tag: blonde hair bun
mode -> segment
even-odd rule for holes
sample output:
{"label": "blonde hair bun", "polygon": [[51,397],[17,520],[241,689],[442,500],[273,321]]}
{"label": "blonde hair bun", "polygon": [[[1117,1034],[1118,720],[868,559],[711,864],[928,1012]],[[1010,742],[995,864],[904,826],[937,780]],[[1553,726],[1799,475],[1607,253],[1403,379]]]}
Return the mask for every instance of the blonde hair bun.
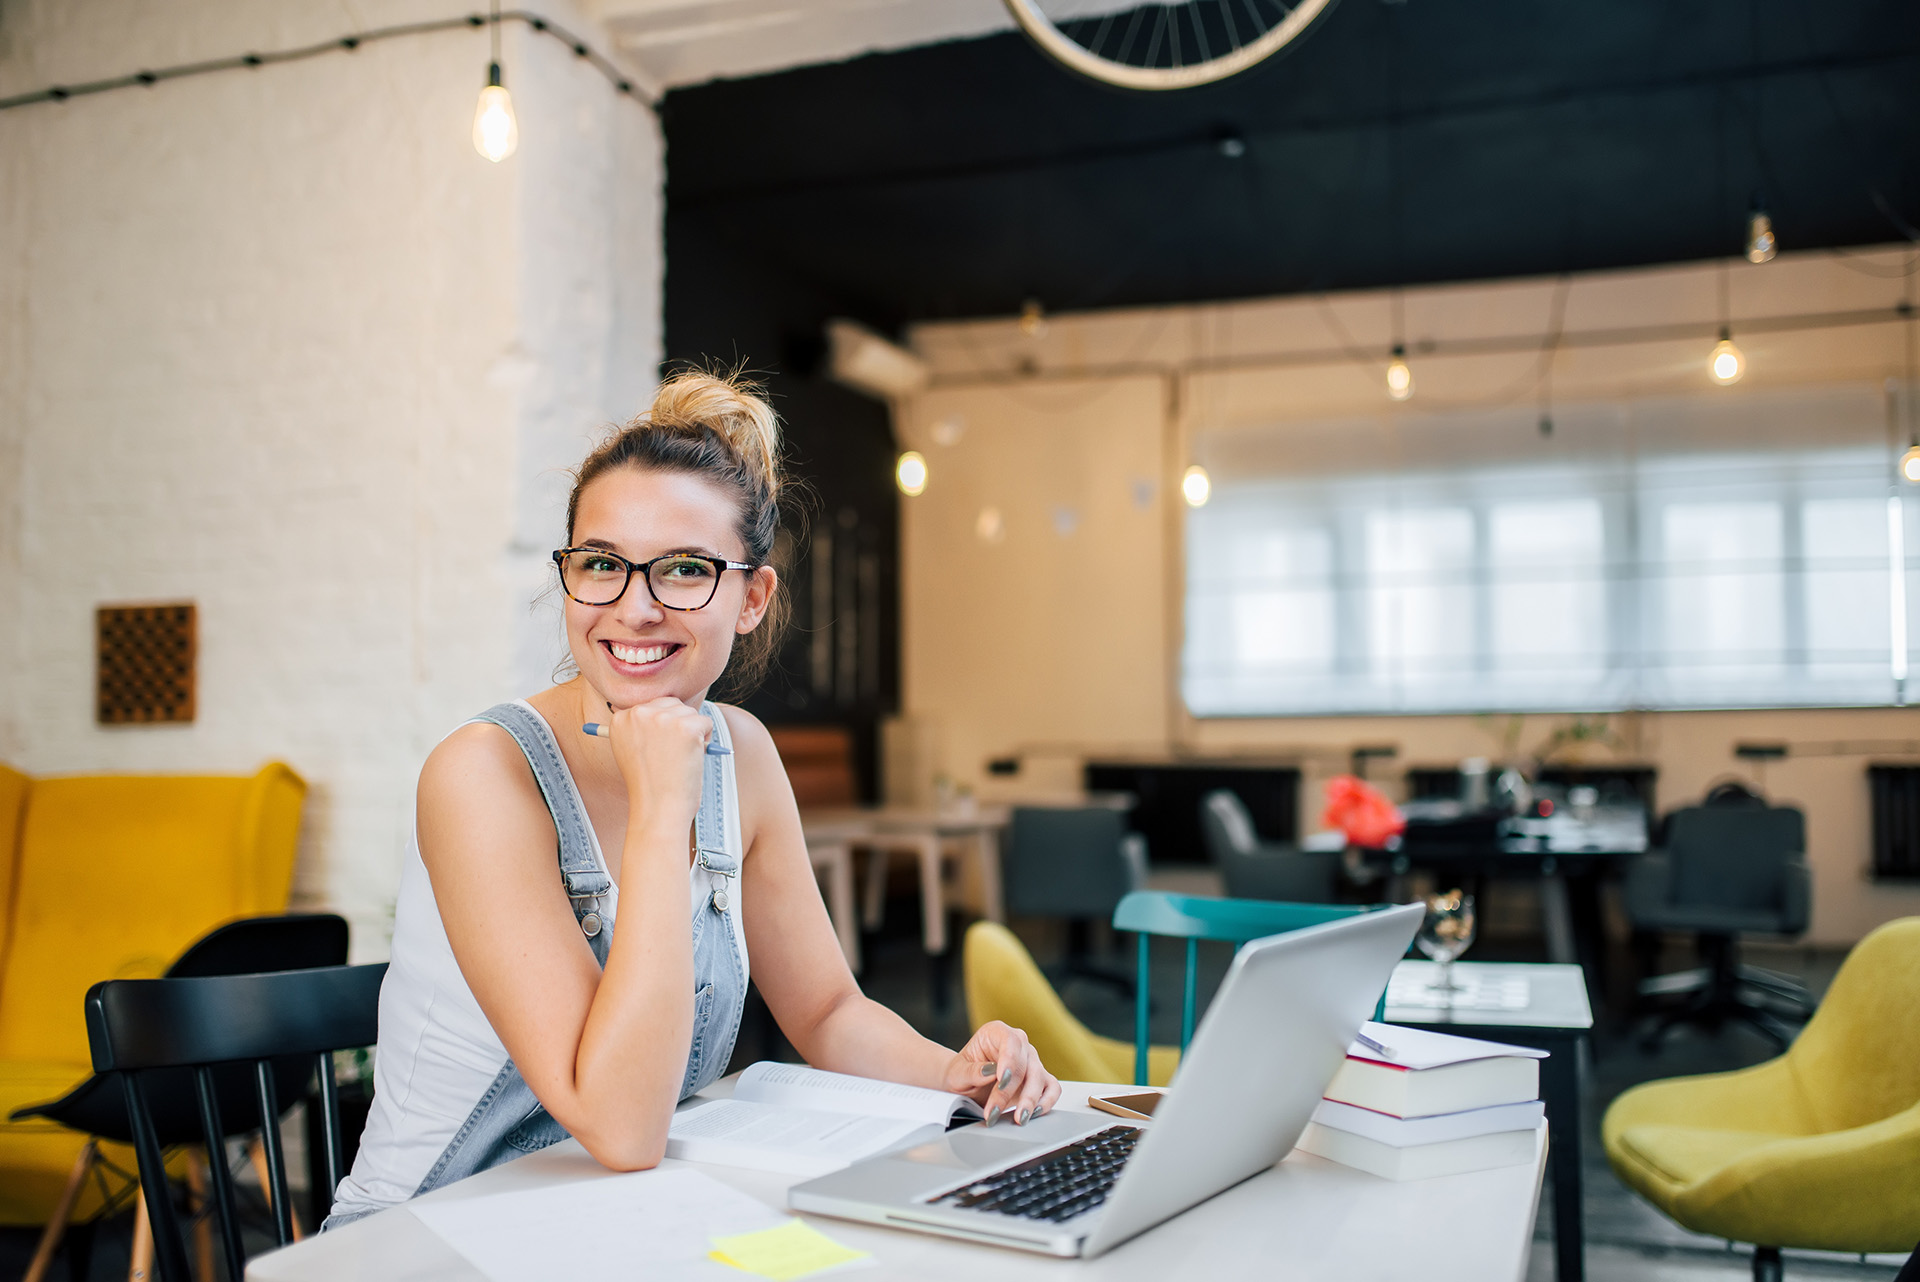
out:
{"label": "blonde hair bun", "polygon": [[780,489],[778,418],[758,384],[735,372],[722,375],[691,369],[674,375],[661,384],[649,409],[633,424],[673,430],[711,430],[721,437],[742,464],[765,484],[771,496]]}

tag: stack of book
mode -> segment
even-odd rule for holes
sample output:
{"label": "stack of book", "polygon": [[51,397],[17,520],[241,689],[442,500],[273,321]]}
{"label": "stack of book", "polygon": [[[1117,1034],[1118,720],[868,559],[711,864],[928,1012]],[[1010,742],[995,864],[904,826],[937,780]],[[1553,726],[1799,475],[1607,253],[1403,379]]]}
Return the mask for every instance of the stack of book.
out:
{"label": "stack of book", "polygon": [[1538,1096],[1538,1062],[1547,1052],[1404,1027],[1367,1023],[1325,1093],[1298,1144],[1301,1150],[1396,1181],[1463,1173],[1531,1161],[1544,1111]]}

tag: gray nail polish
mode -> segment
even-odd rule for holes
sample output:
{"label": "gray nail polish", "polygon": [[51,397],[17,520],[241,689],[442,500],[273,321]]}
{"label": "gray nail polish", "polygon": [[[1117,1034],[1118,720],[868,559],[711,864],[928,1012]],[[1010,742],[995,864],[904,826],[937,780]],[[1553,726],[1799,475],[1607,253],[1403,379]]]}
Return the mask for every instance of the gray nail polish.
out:
{"label": "gray nail polish", "polygon": [[994,1062],[987,1062],[981,1065],[981,1077],[989,1077],[993,1076],[996,1070],[997,1066]]}
{"label": "gray nail polish", "polygon": [[1013,1080],[1014,1074],[1014,1070],[1010,1067],[1005,1070],[1000,1079],[998,1085],[998,1089],[1005,1091],[1010,1085]]}
{"label": "gray nail polish", "polygon": [[989,1109],[986,1115],[985,1123],[988,1128],[992,1127],[1000,1117],[1001,1113],[1001,1109],[997,1106]]}
{"label": "gray nail polish", "polygon": [[1033,1113],[1032,1108],[1023,1108],[1019,1113],[1016,1120],[1018,1125],[1025,1125]]}

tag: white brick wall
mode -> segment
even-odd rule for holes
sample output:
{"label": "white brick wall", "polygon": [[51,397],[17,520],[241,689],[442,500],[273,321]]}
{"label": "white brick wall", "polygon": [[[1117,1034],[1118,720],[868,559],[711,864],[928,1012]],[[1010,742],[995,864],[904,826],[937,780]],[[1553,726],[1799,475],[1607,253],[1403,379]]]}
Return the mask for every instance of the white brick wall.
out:
{"label": "white brick wall", "polygon": [[[597,429],[642,405],[659,359],[659,142],[655,118],[555,42],[509,27],[505,63],[521,126],[520,153],[497,167],[475,155],[468,131],[487,56],[484,33],[460,31],[368,46],[354,53],[0,113],[0,758],[30,770],[245,771],[278,756],[312,784],[295,899],[335,907],[354,919],[357,958],[380,957],[419,761],[445,731],[488,703],[537,689],[556,656],[553,610],[530,609],[558,536],[565,475]],[[11,0],[0,12],[0,92],[336,36],[354,27],[466,12],[457,6],[405,0],[368,9],[277,0],[203,0],[185,9],[119,0]],[[188,727],[106,729],[92,722],[92,609],[99,603],[176,598],[200,603],[199,721]],[[552,18],[591,34],[580,15],[552,4]]]}

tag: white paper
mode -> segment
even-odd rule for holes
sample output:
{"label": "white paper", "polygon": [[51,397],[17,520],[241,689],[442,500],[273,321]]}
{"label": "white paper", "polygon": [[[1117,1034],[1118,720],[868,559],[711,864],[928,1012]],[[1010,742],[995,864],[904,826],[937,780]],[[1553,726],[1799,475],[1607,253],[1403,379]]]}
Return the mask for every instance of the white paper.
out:
{"label": "white paper", "polygon": [[826,1174],[894,1145],[923,1130],[935,1134],[944,1123],[842,1112],[830,1112],[743,1100],[736,1096],[681,1110],[673,1116],[666,1152],[669,1157],[802,1175]]}
{"label": "white paper", "polygon": [[1511,1056],[1540,1059],[1548,1058],[1548,1051],[1536,1048],[1496,1043],[1400,1025],[1390,1025],[1370,1021],[1362,1025],[1360,1032],[1387,1048],[1390,1054],[1385,1055],[1356,1041],[1349,1048],[1348,1057],[1412,1069],[1424,1069],[1488,1058]]}
{"label": "white paper", "polygon": [[450,1200],[426,1199],[407,1203],[408,1210],[494,1282],[544,1282],[567,1277],[639,1278],[654,1282],[738,1279],[741,1274],[707,1258],[711,1237],[775,1227],[789,1218],[697,1171],[657,1169],[561,1185]]}
{"label": "white paper", "polygon": [[913,1120],[925,1123],[944,1123],[958,1113],[982,1118],[980,1106],[966,1096],[898,1083],[819,1070],[807,1066],[763,1061],[753,1064],[740,1074],[733,1098],[779,1106]]}

